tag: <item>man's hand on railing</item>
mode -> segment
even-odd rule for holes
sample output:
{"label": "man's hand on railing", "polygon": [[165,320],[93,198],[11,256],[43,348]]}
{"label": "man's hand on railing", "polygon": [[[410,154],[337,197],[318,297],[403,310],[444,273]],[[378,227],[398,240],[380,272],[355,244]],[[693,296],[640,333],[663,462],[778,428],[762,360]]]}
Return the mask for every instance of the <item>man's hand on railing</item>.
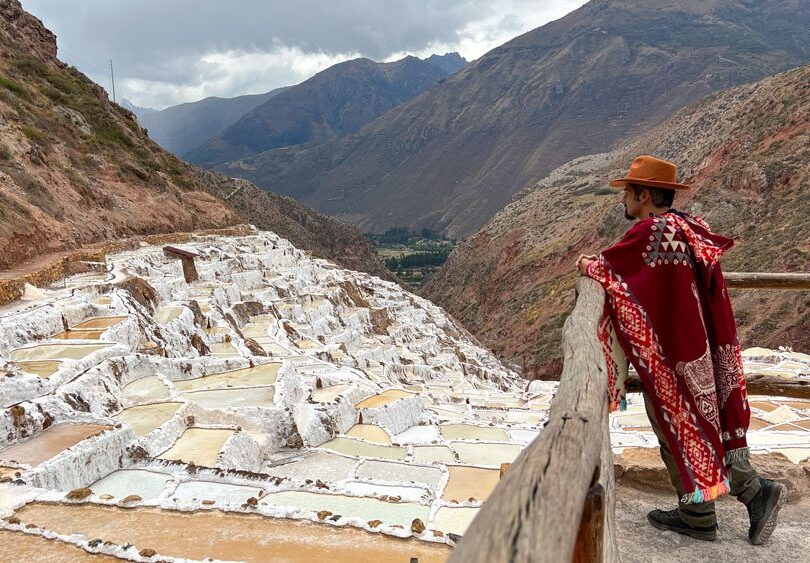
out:
{"label": "man's hand on railing", "polygon": [[581,275],[586,275],[587,268],[591,263],[596,261],[599,258],[595,255],[586,255],[584,254],[579,256],[576,263],[576,267]]}

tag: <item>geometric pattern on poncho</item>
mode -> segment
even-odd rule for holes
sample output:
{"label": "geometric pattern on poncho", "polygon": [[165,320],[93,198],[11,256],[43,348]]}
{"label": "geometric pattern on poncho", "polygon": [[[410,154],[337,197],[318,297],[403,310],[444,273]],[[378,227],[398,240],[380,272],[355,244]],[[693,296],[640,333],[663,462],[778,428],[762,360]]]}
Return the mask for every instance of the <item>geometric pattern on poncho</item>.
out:
{"label": "geometric pattern on poncho", "polygon": [[[728,491],[728,483],[720,452],[716,451],[701,431],[696,414],[691,409],[678,387],[675,373],[663,356],[656,334],[643,308],[637,302],[623,279],[606,264],[601,255],[588,269],[588,275],[598,281],[605,289],[618,323],[617,329],[625,335],[639,366],[647,371],[649,381],[653,383],[654,393],[660,402],[664,420],[683,454],[684,464],[692,475],[698,497],[704,501],[711,500]],[[684,495],[683,502],[694,502],[696,497],[694,493]]]}
{"label": "geometric pattern on poncho", "polygon": [[685,241],[675,240],[676,229],[672,224],[668,223],[666,217],[660,216],[654,219],[651,229],[650,241],[646,248],[646,252],[641,253],[645,263],[652,266],[671,263],[676,264],[689,265],[692,261]]}

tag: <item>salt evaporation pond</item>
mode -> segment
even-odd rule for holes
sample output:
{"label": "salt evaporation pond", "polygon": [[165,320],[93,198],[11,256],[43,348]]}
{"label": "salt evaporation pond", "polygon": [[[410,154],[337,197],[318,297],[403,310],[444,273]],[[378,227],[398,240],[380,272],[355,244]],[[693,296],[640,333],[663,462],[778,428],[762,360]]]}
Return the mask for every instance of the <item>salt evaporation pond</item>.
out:
{"label": "salt evaporation pond", "polygon": [[314,401],[322,403],[327,403],[335,400],[341,393],[350,388],[350,385],[346,384],[341,384],[337,385],[329,386],[318,389],[314,389],[312,393],[312,397]]}
{"label": "salt evaporation pond", "polygon": [[114,416],[118,420],[126,423],[130,425],[135,433],[140,436],[145,436],[171,419],[176,412],[182,405],[182,403],[172,402],[158,403],[136,406],[125,409]]}
{"label": "salt evaporation pond", "polygon": [[213,467],[217,460],[219,452],[227,439],[234,434],[234,430],[226,429],[187,428],[174,445],[158,456],[162,459],[183,461],[187,463],[192,462],[198,465]]}
{"label": "salt evaporation pond", "polygon": [[193,481],[179,484],[176,489],[171,495],[171,499],[177,499],[181,501],[212,500],[218,503],[245,503],[248,499],[252,497],[256,498],[261,496],[263,491],[261,488],[206,481]]}
{"label": "salt evaporation pond", "polygon": [[407,453],[406,449],[401,447],[385,446],[375,444],[371,444],[349,438],[338,437],[320,445],[319,447],[333,450],[337,452],[352,456],[373,457],[389,459],[405,459]]}
{"label": "salt evaporation pond", "polygon": [[58,360],[32,360],[28,361],[19,361],[15,362],[21,371],[46,379],[58,371],[62,362]]}
{"label": "salt evaporation pond", "polygon": [[49,459],[89,437],[111,428],[110,426],[91,424],[68,423],[53,426],[22,442],[11,446],[0,452],[0,462],[13,462],[35,466]]}
{"label": "salt evaporation pond", "polygon": [[361,401],[355,405],[357,409],[374,408],[390,404],[400,399],[401,399],[413,396],[413,394],[404,390],[390,389],[392,390],[387,390],[380,394],[369,397]]}
{"label": "salt evaporation pond", "polygon": [[193,379],[183,380],[174,382],[175,387],[181,391],[189,391],[227,387],[249,386],[272,385],[276,383],[277,373],[281,365],[280,363],[267,363],[252,367],[210,375]]}
{"label": "salt evaporation pond", "polygon": [[137,495],[146,500],[154,499],[162,493],[167,483],[173,480],[171,475],[154,471],[137,469],[124,469],[115,471],[88,486],[96,495],[103,495],[108,494],[118,498],[124,498],[130,495]]}
{"label": "salt evaporation pond", "polygon": [[391,439],[388,433],[382,428],[376,425],[366,424],[356,424],[346,432],[346,436],[384,445],[391,444]]}
{"label": "salt evaporation pond", "polygon": [[123,509],[89,504],[64,505],[33,503],[23,507],[14,514],[24,523],[29,523],[63,534],[81,534],[88,538],[97,538],[119,545],[133,544],[138,550],[151,549],[164,556],[199,560],[207,558],[230,561],[263,562],[269,561],[288,562],[328,561],[336,563],[355,563],[359,560],[383,563],[401,563],[415,557],[422,563],[439,563],[447,560],[452,551],[448,546],[411,540],[405,540],[352,528],[338,527],[298,520],[276,519],[211,510],[193,513],[146,508]]}
{"label": "salt evaporation pond", "polygon": [[301,479],[320,479],[327,482],[335,482],[348,478],[358,463],[356,459],[321,450],[316,450],[312,452],[305,452],[301,456],[296,456],[292,462],[265,467],[265,472],[278,477],[289,477]]}
{"label": "salt evaporation pond", "polygon": [[464,464],[499,467],[503,463],[511,463],[519,454],[522,449],[520,445],[497,443],[475,443],[453,442],[450,447],[459,455],[459,463]]}
{"label": "salt evaporation pond", "polygon": [[463,423],[461,424],[451,424],[441,425],[440,430],[441,434],[446,438],[452,440],[475,440],[498,441],[504,441],[508,440],[508,436],[505,430],[500,428],[477,426]]}
{"label": "salt evaporation pond", "polygon": [[412,503],[398,502],[390,502],[368,497],[354,497],[322,493],[314,493],[299,491],[287,491],[278,493],[270,493],[260,500],[260,504],[266,504],[289,507],[308,512],[328,511],[332,513],[346,517],[356,517],[365,521],[380,520],[387,525],[399,525],[409,529],[412,522],[416,517],[427,523],[430,506]]}
{"label": "salt evaporation pond", "polygon": [[215,389],[183,392],[182,396],[186,399],[193,401],[206,409],[245,407],[270,407],[274,405],[274,394],[275,390],[273,386],[262,386],[231,389]]}
{"label": "salt evaporation pond", "polygon": [[176,319],[183,313],[184,307],[178,307],[165,307],[161,308],[155,313],[154,318],[155,322],[159,324],[166,324]]}
{"label": "salt evaporation pond", "polygon": [[127,384],[122,391],[123,397],[131,402],[138,403],[153,401],[157,401],[169,398],[169,390],[157,376],[147,376]]}
{"label": "salt evaporation pond", "polygon": [[414,446],[413,451],[413,458],[415,462],[430,463],[454,463],[456,460],[452,450],[446,446]]}
{"label": "salt evaporation pond", "polygon": [[66,344],[46,344],[33,346],[25,348],[19,348],[11,352],[10,356],[12,360],[42,360],[69,359],[80,360],[95,352],[112,346],[112,344]]}
{"label": "salt evaporation pond", "polygon": [[435,518],[435,528],[445,533],[451,533],[463,535],[480,509],[469,507],[440,507],[437,512]]}
{"label": "salt evaporation pond", "polygon": [[449,479],[442,496],[445,500],[465,501],[471,498],[478,500],[486,500],[497,485],[500,479],[500,470],[461,466],[447,466],[449,473]]}
{"label": "salt evaporation pond", "polygon": [[6,562],[19,561],[58,563],[74,563],[78,561],[87,561],[93,563],[120,563],[121,560],[111,556],[91,554],[77,546],[56,540],[51,540],[38,536],[13,532],[0,529],[0,561]]}

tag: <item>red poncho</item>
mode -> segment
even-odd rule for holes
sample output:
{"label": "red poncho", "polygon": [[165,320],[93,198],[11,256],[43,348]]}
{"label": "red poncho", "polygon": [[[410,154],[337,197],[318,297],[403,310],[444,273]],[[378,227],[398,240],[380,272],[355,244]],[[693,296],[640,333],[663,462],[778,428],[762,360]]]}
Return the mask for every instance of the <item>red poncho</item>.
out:
{"label": "red poncho", "polygon": [[[729,490],[726,465],[733,457],[747,457],[746,434],[750,419],[740,352],[732,309],[718,260],[733,244],[732,240],[713,233],[701,219],[671,211],[655,217],[638,221],[618,243],[604,251],[588,268],[587,275],[599,282],[606,290],[606,310],[620,345],[630,363],[634,366],[651,401],[657,421],[676,460],[684,491],[683,503],[708,502]],[[612,410],[617,405],[623,392],[616,383],[615,365],[607,357]],[[607,351],[610,336],[607,330],[600,330],[600,337]]]}

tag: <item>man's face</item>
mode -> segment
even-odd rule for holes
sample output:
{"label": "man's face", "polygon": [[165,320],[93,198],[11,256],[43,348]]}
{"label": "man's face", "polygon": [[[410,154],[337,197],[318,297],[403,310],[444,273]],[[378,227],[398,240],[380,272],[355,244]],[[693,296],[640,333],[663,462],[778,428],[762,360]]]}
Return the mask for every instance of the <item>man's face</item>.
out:
{"label": "man's face", "polygon": [[639,197],[633,189],[629,186],[624,186],[623,199],[622,199],[625,210],[625,218],[629,220],[634,220],[641,216],[642,209],[642,205]]}

